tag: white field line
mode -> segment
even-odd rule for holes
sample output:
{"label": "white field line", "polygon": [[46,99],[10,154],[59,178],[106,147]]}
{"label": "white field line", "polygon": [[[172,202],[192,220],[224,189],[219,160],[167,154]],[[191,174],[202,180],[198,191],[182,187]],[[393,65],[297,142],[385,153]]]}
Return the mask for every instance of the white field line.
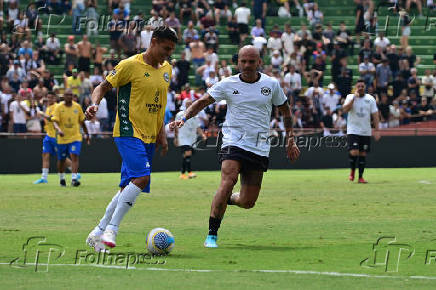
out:
{"label": "white field line", "polygon": [[[313,275],[324,276],[347,277],[365,278],[408,279],[431,280],[436,280],[436,276],[416,276],[380,275],[366,274],[352,273],[330,272],[326,271],[320,272],[321,271],[299,270],[231,270],[209,269],[186,269],[156,268],[151,267],[143,268],[137,268],[133,266],[130,266],[126,269],[126,266],[109,265],[91,264],[49,264],[50,267],[58,266],[81,267],[92,267],[113,269],[132,270],[151,271],[158,271],[181,272],[198,272],[211,273],[216,272],[239,273],[286,273],[300,275]],[[0,265],[10,265],[10,263],[0,263]],[[40,266],[46,266],[47,264],[41,263]],[[31,266],[35,264],[29,263],[28,266]]]}

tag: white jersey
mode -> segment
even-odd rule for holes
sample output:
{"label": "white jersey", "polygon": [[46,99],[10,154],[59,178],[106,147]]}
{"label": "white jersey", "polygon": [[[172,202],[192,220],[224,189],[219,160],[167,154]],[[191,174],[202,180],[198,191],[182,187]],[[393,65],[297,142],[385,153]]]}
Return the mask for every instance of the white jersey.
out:
{"label": "white jersey", "polygon": [[283,105],[287,99],[277,80],[262,73],[259,80],[253,83],[248,83],[241,80],[239,74],[224,79],[208,89],[208,94],[218,102],[224,100],[227,102],[227,108],[226,119],[222,127],[223,139],[222,148],[228,146],[235,146],[254,153],[261,156],[269,156],[270,146],[268,137],[272,106],[276,106]]}
{"label": "white jersey", "polygon": [[[181,128],[178,128],[178,142],[179,146],[187,145],[189,146],[193,146],[193,145],[197,140],[197,130],[200,126],[199,118],[196,115],[195,117],[188,119]],[[184,116],[185,111],[181,111],[176,115],[175,120],[181,120]]]}
{"label": "white jersey", "polygon": [[369,94],[365,94],[364,97],[355,97],[354,94],[348,94],[343,106],[347,105],[354,97],[353,106],[348,113],[347,122],[347,134],[354,134],[364,136],[371,136],[371,114],[378,112],[378,110],[375,99]]}

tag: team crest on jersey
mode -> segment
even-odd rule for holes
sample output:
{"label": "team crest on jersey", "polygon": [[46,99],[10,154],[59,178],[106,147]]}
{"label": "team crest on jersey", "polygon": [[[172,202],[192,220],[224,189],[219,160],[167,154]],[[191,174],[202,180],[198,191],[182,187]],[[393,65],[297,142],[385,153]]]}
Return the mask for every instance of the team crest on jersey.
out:
{"label": "team crest on jersey", "polygon": [[78,114],[78,110],[76,108],[73,112],[76,114]]}
{"label": "team crest on jersey", "polygon": [[166,71],[163,75],[164,80],[167,82],[169,82],[169,75]]}
{"label": "team crest on jersey", "polygon": [[115,76],[116,72],[116,71],[114,68],[111,72],[111,76]]}
{"label": "team crest on jersey", "polygon": [[270,95],[271,93],[271,89],[267,87],[262,87],[261,90],[261,94],[265,95],[266,96]]}

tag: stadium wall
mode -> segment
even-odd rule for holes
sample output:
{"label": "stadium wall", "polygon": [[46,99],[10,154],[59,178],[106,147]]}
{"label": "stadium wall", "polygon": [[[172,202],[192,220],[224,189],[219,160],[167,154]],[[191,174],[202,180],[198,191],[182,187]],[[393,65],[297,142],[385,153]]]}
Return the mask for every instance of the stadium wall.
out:
{"label": "stadium wall", "polygon": [[[401,167],[436,167],[436,156],[435,152],[436,136],[385,136],[378,142],[372,141],[371,152],[367,159],[368,167],[390,168]],[[330,139],[323,138],[313,135],[296,140],[301,150],[301,156],[299,160],[292,164],[286,159],[283,146],[279,143],[273,144],[278,146],[271,149],[270,164],[270,169],[307,169],[344,168],[348,167],[348,161],[346,143],[344,138],[335,137]],[[0,140],[0,174],[11,173],[41,173],[41,155],[42,139],[25,139],[4,138]],[[80,172],[119,172],[121,160],[112,138],[93,139],[90,146],[83,144],[80,162]],[[219,166],[215,146],[216,139],[210,138],[207,143],[200,146],[201,150],[196,151],[193,160],[193,165],[196,170],[218,170]],[[170,139],[168,155],[163,157],[157,154],[153,161],[153,171],[178,171],[181,164],[181,157],[179,149],[174,147]],[[56,172],[55,158],[52,159],[50,172]]]}

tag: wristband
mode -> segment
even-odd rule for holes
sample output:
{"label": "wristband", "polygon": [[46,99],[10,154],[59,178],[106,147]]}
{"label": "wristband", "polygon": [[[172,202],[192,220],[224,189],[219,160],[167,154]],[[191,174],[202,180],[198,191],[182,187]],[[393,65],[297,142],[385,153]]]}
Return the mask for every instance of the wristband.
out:
{"label": "wristband", "polygon": [[187,121],[186,117],[183,117],[182,120],[184,123]]}
{"label": "wristband", "polygon": [[96,106],[99,107],[99,105],[95,103],[93,104],[92,105],[92,106]]}

